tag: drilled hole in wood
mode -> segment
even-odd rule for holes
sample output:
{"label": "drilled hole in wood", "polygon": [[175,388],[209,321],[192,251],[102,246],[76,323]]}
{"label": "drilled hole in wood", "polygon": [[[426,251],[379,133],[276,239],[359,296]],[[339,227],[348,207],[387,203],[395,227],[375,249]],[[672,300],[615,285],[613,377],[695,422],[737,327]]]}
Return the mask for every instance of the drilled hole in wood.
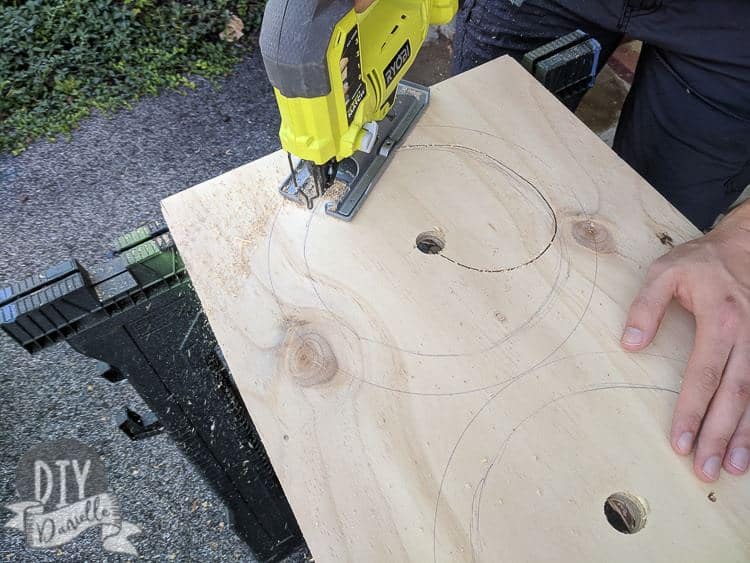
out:
{"label": "drilled hole in wood", "polygon": [[445,247],[445,242],[441,234],[436,231],[427,231],[418,235],[416,239],[416,245],[418,250],[425,254],[439,254]]}
{"label": "drilled hole in wood", "polygon": [[631,494],[624,492],[616,492],[608,497],[604,504],[604,514],[609,524],[617,531],[626,534],[633,534],[642,530],[646,526],[647,512],[647,506],[644,500]]}

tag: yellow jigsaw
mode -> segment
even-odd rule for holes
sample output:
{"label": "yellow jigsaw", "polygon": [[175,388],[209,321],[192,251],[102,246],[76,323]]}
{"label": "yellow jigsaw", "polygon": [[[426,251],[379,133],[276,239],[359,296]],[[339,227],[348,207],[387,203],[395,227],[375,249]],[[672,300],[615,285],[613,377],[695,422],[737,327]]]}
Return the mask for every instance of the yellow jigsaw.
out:
{"label": "yellow jigsaw", "polygon": [[260,36],[260,46],[265,66],[275,93],[281,116],[280,138],[282,146],[289,154],[291,172],[280,188],[282,195],[311,207],[315,199],[321,195],[337,180],[346,186],[338,201],[327,203],[326,212],[345,221],[352,219],[388,162],[390,156],[429,101],[429,89],[402,80],[424,42],[430,24],[447,24],[457,12],[459,0],[376,0],[363,12],[355,11],[352,0],[268,0]]}

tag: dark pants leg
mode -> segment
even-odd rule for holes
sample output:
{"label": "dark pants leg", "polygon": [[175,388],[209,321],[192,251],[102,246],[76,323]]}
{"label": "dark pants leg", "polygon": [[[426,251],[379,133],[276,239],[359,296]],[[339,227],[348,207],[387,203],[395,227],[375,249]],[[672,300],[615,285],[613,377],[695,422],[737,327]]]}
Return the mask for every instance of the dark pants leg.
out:
{"label": "dark pants leg", "polygon": [[645,42],[632,89],[624,106],[614,145],[615,150],[681,211],[701,229],[708,228],[719,213],[724,212],[750,181],[750,40],[748,36],[750,1],[741,0],[567,0],[468,0],[459,16],[454,51],[454,70],[460,72],[504,54],[520,58],[525,52],[573,30],[582,29],[601,41],[606,60],[624,32]]}
{"label": "dark pants leg", "polygon": [[599,62],[603,66],[622,38],[622,33],[610,31],[569,11],[561,4],[553,0],[467,0],[457,17],[454,49],[453,72],[457,74],[503,55],[509,55],[520,61],[525,53],[577,29],[581,29],[599,41],[603,52]]}

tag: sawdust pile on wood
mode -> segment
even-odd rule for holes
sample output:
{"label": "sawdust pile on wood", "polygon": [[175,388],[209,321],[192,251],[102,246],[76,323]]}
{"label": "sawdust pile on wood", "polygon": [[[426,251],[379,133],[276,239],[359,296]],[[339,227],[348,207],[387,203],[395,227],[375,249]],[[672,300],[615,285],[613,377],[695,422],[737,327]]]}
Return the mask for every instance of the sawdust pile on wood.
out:
{"label": "sawdust pile on wood", "polygon": [[338,205],[345,194],[347,190],[347,184],[340,180],[335,180],[329,189],[324,193],[323,200],[332,202]]}

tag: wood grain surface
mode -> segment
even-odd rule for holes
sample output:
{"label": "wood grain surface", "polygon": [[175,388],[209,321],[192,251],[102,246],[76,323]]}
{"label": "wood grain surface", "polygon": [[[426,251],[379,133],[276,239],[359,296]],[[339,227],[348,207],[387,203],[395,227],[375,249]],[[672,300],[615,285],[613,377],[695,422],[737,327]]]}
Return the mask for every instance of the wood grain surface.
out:
{"label": "wood grain surface", "polygon": [[[693,477],[690,460],[676,457],[668,443],[670,420],[693,337],[693,319],[674,306],[651,348],[640,354],[624,353],[618,344],[625,313],[651,261],[674,245],[698,236],[697,230],[512,60],[501,59],[435,86],[431,103],[352,224],[326,217],[321,199],[312,212],[280,198],[276,188],[287,173],[286,155],[279,152],[164,200],[163,210],[249,411],[253,417],[316,561],[658,562],[743,561],[750,559],[750,480],[724,475],[712,486]],[[636,533],[615,530],[605,515],[605,500],[622,492],[610,506]],[[438,254],[422,253],[432,245],[444,245]]]}

